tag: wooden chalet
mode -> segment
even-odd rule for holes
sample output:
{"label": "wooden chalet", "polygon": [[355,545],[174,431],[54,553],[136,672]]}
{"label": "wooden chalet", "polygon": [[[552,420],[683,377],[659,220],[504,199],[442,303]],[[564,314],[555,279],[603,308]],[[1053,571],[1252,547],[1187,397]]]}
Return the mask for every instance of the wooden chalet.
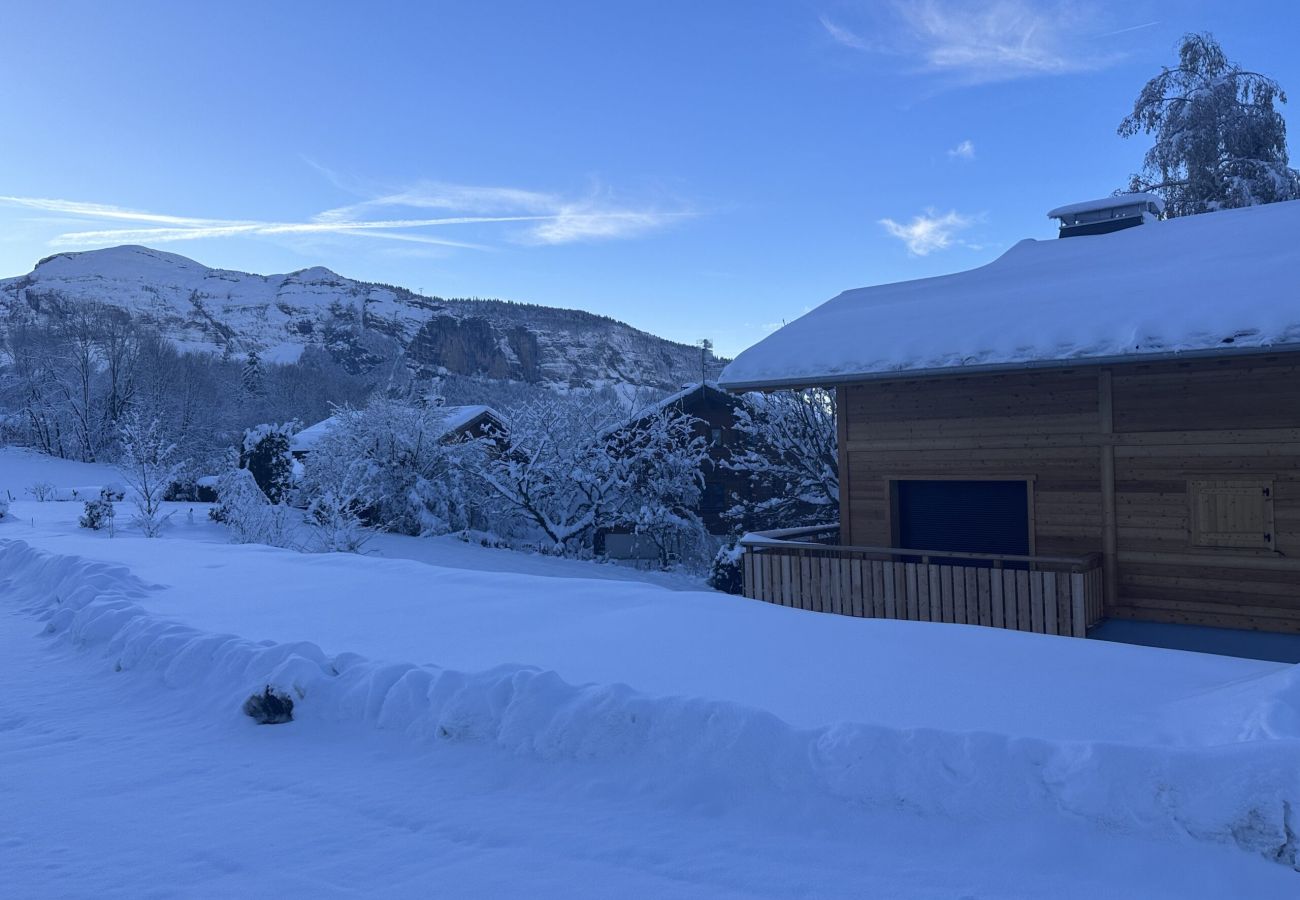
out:
{"label": "wooden chalet", "polygon": [[957,274],[846,292],[742,353],[722,374],[722,387],[739,391],[822,386],[836,390],[839,412],[840,521],[823,527],[746,536],[745,592],[753,598],[825,612],[982,625],[1077,636],[1107,617],[1300,633],[1300,201],[1161,221],[1156,198],[1130,194],[1054,210],[1063,239],[1021,242],[988,266]]}

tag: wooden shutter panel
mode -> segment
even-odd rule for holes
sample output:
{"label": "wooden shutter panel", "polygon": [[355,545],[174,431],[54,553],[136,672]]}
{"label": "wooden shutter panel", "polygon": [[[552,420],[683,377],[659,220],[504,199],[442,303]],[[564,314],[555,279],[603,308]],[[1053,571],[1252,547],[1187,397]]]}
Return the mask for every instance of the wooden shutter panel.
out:
{"label": "wooden shutter panel", "polygon": [[1272,482],[1257,480],[1196,480],[1189,484],[1192,543],[1204,547],[1272,550],[1274,543]]}

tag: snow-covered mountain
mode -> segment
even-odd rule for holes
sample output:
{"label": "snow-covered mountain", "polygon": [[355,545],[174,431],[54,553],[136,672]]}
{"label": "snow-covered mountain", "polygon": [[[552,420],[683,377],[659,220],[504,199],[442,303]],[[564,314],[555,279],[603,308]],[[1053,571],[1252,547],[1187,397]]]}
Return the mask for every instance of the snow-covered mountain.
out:
{"label": "snow-covered mountain", "polygon": [[[671,389],[700,378],[700,349],[653,336],[610,318],[579,311],[490,300],[448,300],[423,296],[402,288],[350,279],[318,266],[283,275],[260,275],[210,268],[185,257],[140,246],[53,255],[40,261],[29,275],[0,280],[0,326],[22,320],[57,318],[73,304],[92,301],[126,310],[138,321],[153,326],[182,349],[242,356],[255,351],[266,361],[292,361],[310,344],[320,345],[355,371],[398,357],[424,375],[440,371],[528,382],[563,389],[619,384]],[[715,377],[721,362],[711,361],[708,377]]]}

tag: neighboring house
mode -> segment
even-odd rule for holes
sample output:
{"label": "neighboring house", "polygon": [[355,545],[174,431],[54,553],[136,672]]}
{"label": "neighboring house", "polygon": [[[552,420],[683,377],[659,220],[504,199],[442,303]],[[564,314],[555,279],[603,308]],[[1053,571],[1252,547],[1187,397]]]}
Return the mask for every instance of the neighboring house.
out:
{"label": "neighboring house", "polygon": [[[441,442],[464,438],[474,438],[489,437],[501,442],[508,433],[508,426],[503,417],[489,407],[481,405],[465,406],[446,406],[438,408],[443,412],[438,438]],[[319,441],[327,435],[336,426],[337,420],[332,416],[303,429],[293,436],[290,443],[290,452],[296,460],[300,461],[310,454]]]}
{"label": "neighboring house", "polygon": [[[703,484],[700,503],[696,511],[710,535],[722,537],[734,530],[734,523],[728,522],[724,515],[733,502],[733,497],[749,497],[750,483],[747,473],[732,470],[723,465],[744,435],[735,429],[735,412],[745,401],[741,398],[723,391],[713,381],[689,385],[660,401],[625,427],[629,427],[650,415],[672,410],[693,418],[693,433],[707,442],[708,459],[701,470]],[[660,549],[650,540],[640,538],[626,529],[606,529],[597,534],[597,549],[610,559],[659,560]]]}
{"label": "neighboring house", "polygon": [[1147,195],[1126,195],[1058,209],[1062,240],[1022,240],[989,265],[956,274],[848,291],[774,333],[728,365],[721,386],[737,392],[824,385],[838,392],[841,517],[828,528],[747,536],[746,594],[778,603],[847,614],[959,622],[1081,636],[1103,616],[1300,633],[1300,201],[1159,221],[1159,201]]}

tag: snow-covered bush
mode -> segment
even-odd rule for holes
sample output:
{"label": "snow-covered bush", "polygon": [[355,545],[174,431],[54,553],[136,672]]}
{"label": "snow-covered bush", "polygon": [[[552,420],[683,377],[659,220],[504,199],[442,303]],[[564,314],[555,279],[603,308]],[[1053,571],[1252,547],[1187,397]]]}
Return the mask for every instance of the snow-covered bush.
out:
{"label": "snow-covered bush", "polygon": [[743,564],[744,550],[739,544],[734,543],[721,547],[711,563],[707,583],[716,590],[732,594],[741,594],[744,588],[743,573]]}
{"label": "snow-covered bush", "polygon": [[252,718],[259,724],[279,724],[291,722],[293,718],[294,701],[289,694],[274,689],[268,684],[262,693],[255,693],[246,700],[242,707],[244,714]]}
{"label": "snow-covered bush", "polygon": [[412,535],[447,533],[484,524],[477,499],[465,474],[490,454],[489,442],[482,440],[445,440],[444,409],[437,405],[377,398],[362,409],[341,408],[334,410],[334,427],[321,437],[305,460],[302,489],[310,507],[327,498],[330,509],[347,510],[376,527]]}
{"label": "snow-covered bush", "polygon": [[309,502],[306,519],[313,528],[317,545],[323,552],[358,552],[372,534],[364,529],[361,515],[365,504],[353,486],[345,483],[319,492]]}
{"label": "snow-covered bush", "polygon": [[297,428],[297,423],[292,422],[281,424],[264,424],[245,431],[240,450],[239,466],[252,473],[260,489],[272,504],[279,504],[286,500],[293,485],[293,460],[290,451],[290,441]]}
{"label": "snow-covered bush", "polygon": [[258,543],[281,547],[291,547],[293,532],[290,509],[284,506],[271,504],[248,469],[233,469],[219,477],[217,487],[218,501],[209,512],[209,517],[228,526],[234,543]]}
{"label": "snow-covered bush", "polygon": [[164,493],[175,478],[181,465],[173,459],[177,446],[166,439],[159,420],[155,417],[147,420],[134,412],[123,417],[119,430],[121,452],[120,469],[132,493],[137,513],[132,522],[148,537],[157,537],[170,515],[161,515]]}
{"label": "snow-covered bush", "polygon": [[46,481],[37,481],[27,488],[26,492],[38,502],[46,502],[54,500],[57,495],[57,488],[53,483]]}
{"label": "snow-covered bush", "polygon": [[7,495],[0,495],[0,519],[5,518],[9,511],[10,501]]}
{"label": "snow-covered bush", "polygon": [[105,490],[99,498],[85,501],[83,514],[78,521],[79,527],[95,530],[107,529],[112,533],[115,516],[115,511],[112,496]]}

